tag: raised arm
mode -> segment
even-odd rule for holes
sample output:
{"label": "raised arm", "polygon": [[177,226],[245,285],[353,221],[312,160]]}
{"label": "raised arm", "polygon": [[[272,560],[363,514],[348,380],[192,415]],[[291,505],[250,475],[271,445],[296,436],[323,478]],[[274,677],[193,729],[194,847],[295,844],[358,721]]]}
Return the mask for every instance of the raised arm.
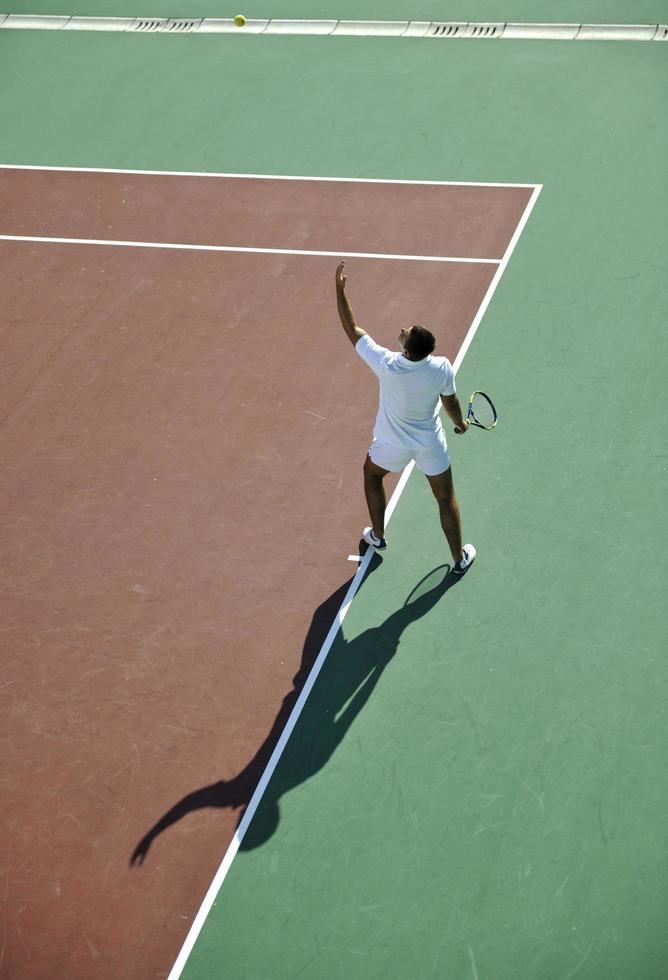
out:
{"label": "raised arm", "polygon": [[455,433],[462,434],[466,432],[468,427],[468,420],[463,418],[460,404],[456,394],[451,395],[441,395],[441,401],[446,412],[453,423]]}
{"label": "raised arm", "polygon": [[364,330],[356,324],[353,312],[345,292],[346,278],[343,274],[345,262],[342,261],[337,268],[335,276],[336,286],[337,306],[342,325],[348,337],[354,346],[360,338],[367,334]]}

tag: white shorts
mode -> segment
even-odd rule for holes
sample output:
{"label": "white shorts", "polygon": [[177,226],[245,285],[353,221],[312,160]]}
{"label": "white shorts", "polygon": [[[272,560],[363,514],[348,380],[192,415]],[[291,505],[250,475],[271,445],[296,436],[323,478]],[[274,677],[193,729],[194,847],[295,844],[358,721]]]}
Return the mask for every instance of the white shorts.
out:
{"label": "white shorts", "polygon": [[369,449],[369,456],[375,465],[392,472],[401,472],[413,459],[419,470],[427,476],[436,476],[446,471],[451,466],[445,438],[441,433],[430,447],[404,447],[381,443],[375,437]]}

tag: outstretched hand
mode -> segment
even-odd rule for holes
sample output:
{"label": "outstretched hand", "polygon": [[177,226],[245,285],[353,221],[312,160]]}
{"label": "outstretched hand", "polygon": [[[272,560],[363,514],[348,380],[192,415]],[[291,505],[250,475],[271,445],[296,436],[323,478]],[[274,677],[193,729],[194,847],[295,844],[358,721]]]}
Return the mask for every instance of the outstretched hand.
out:
{"label": "outstretched hand", "polygon": [[347,281],[346,276],[343,275],[343,271],[345,263],[343,260],[339,265],[336,270],[335,278],[336,286],[337,290],[343,290]]}

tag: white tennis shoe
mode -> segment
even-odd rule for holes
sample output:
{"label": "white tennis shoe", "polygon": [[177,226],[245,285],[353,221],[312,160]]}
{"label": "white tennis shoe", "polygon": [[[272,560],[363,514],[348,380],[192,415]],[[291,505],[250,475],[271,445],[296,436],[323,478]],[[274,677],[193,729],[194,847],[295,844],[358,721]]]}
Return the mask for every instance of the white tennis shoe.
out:
{"label": "white tennis shoe", "polygon": [[453,572],[458,575],[461,575],[469,569],[476,557],[476,548],[471,544],[466,544],[463,549],[464,554],[462,559],[461,559],[454,563]]}
{"label": "white tennis shoe", "polygon": [[371,527],[366,527],[362,533],[362,537],[365,542],[379,551],[385,550],[387,547],[387,542],[385,538],[378,538]]}

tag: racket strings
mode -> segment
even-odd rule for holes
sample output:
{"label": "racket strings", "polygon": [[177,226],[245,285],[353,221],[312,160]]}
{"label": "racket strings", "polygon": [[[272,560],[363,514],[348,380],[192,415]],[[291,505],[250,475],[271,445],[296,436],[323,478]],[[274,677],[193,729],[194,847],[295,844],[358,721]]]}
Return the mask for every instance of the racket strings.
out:
{"label": "racket strings", "polygon": [[497,420],[497,415],[494,407],[492,403],[486,395],[480,392],[476,392],[472,397],[470,410],[473,418],[480,426],[487,428],[493,427]]}

